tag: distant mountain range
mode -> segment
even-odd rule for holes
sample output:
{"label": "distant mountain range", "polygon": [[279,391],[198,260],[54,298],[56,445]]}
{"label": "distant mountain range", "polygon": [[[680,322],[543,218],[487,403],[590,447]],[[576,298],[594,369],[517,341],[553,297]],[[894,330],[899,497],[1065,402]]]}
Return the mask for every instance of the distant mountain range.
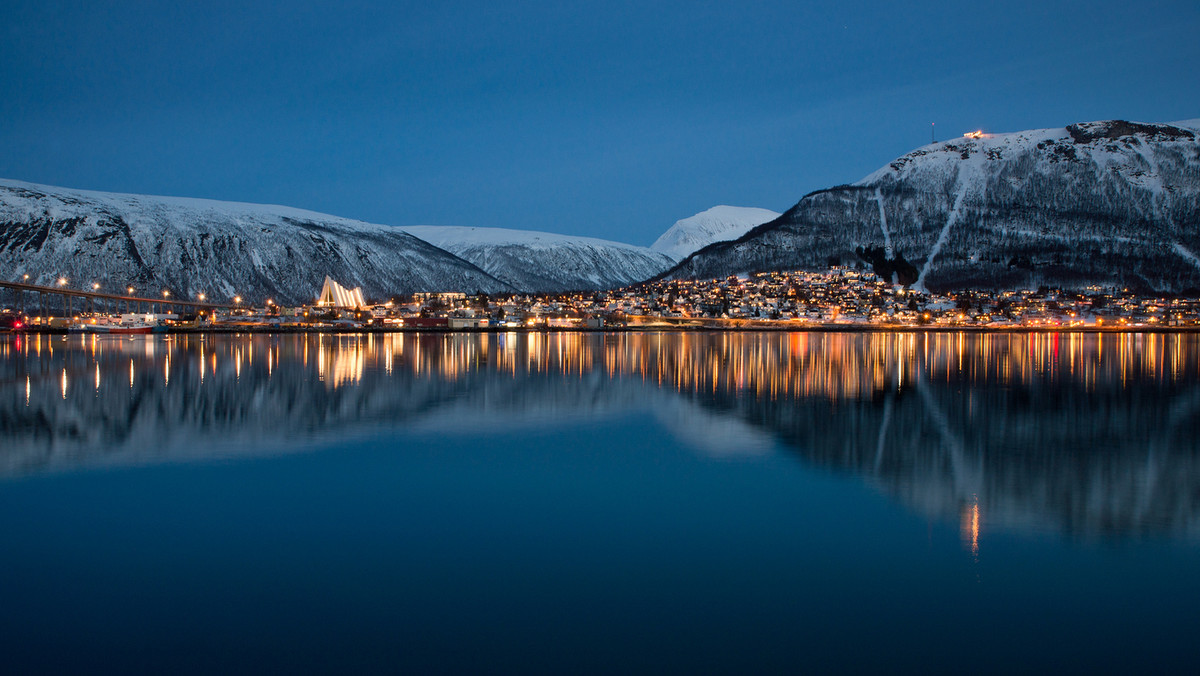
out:
{"label": "distant mountain range", "polygon": [[675,260],[661,253],[642,247],[594,238],[569,236],[550,233],[494,228],[439,226],[411,226],[401,228],[419,238],[459,256],[513,287],[525,291],[550,292],[612,288],[630,285],[656,275],[674,264]]}
{"label": "distant mountain range", "polygon": [[0,179],[0,268],[8,278],[30,273],[32,281],[48,285],[65,276],[74,288],[95,283],[111,291],[131,285],[143,293],[168,289],[179,297],[195,298],[200,292],[216,302],[240,295],[257,302],[269,298],[286,304],[312,301],[327,275],[349,287],[362,287],[367,298],[381,299],[399,293],[454,290],[471,293],[550,292],[612,288],[631,284],[659,274],[675,262],[668,256],[647,248],[593,238],[494,228],[434,226],[398,227],[374,224],[287,207],[180,198],[85,191]]}
{"label": "distant mountain range", "polygon": [[666,278],[717,278],[743,272],[826,267],[831,264],[864,264],[896,282],[931,290],[962,288],[1034,288],[1043,285],[1077,288],[1092,284],[1132,287],[1142,290],[1179,291],[1200,287],[1200,119],[1168,124],[1146,124],[1116,120],[1077,124],[1062,128],[1002,134],[976,134],[924,146],[897,159],[856,183],[813,192],[777,219],[757,227],[733,242],[718,242],[696,252],[662,276]]}
{"label": "distant mountain range", "polygon": [[897,283],[921,289],[1122,286],[1140,290],[1177,291],[1200,289],[1200,119],[1167,124],[1106,121],[1006,134],[975,134],[925,146],[898,158],[857,183],[812,192],[782,215],[765,209],[717,206],[675,223],[649,248],[590,238],[495,228],[377,225],[288,207],[84,191],[0,179],[0,275],[27,275],[44,284],[66,276],[76,286],[96,282],[109,289],[169,290],[186,298],[203,292],[214,301],[239,296],[290,303],[311,301],[326,275],[375,299],[416,291],[549,292],[620,287],[651,278],[714,278],[755,271],[825,268],[832,264],[867,266]]}

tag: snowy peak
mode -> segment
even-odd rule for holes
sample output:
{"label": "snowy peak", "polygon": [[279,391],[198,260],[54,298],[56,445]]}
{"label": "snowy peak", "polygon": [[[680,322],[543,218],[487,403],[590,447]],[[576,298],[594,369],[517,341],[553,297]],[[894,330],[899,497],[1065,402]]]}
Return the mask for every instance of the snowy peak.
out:
{"label": "snowy peak", "polygon": [[497,228],[446,226],[409,226],[402,229],[412,235],[463,258],[518,290],[529,292],[553,292],[573,290],[595,290],[624,286],[658,275],[674,262],[666,256],[646,248],[607,240],[550,233]]}
{"label": "snowy peak", "polygon": [[952,169],[973,171],[1001,165],[1003,161],[1024,154],[1036,156],[1037,161],[1049,164],[1094,160],[1107,164],[1126,156],[1146,154],[1138,151],[1139,146],[1145,150],[1174,142],[1193,143],[1197,138],[1197,132],[1185,125],[1200,123],[1200,120],[1169,124],[1152,124],[1115,120],[1074,124],[1064,128],[1032,130],[1008,133],[989,133],[975,132],[956,138],[923,146],[897,159],[861,180],[854,185],[873,185],[883,180],[908,178],[915,172]]}
{"label": "snowy peak", "polygon": [[779,217],[780,213],[760,208],[719,205],[684,219],[678,221],[658,238],[650,248],[666,255],[677,261],[714,242],[735,240],[757,226]]}

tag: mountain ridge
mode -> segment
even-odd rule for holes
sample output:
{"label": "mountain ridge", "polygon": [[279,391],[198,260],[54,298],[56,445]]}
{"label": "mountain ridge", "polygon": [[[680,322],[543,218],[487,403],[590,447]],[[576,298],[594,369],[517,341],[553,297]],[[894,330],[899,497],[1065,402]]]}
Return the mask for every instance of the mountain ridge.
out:
{"label": "mountain ridge", "polygon": [[352,220],[289,207],[198,199],[84,191],[0,178],[0,265],[47,285],[64,276],[73,283],[98,283],[103,288],[169,289],[176,297],[191,298],[203,293],[215,302],[238,294],[256,303],[270,297],[282,303],[312,302],[327,274],[350,287],[361,286],[368,297],[380,299],[395,293],[452,290],[496,292],[511,291],[511,287],[464,260],[394,227]]}
{"label": "mountain ridge", "polygon": [[755,228],[733,242],[715,243],[694,253],[658,278],[710,278],[755,271],[827,267],[830,263],[866,265],[899,283],[939,290],[961,287],[998,288],[1109,285],[1170,292],[1200,286],[1200,135],[1189,127],[1112,120],[1013,133],[969,135],[916,148],[852,184],[812,191],[779,218]]}

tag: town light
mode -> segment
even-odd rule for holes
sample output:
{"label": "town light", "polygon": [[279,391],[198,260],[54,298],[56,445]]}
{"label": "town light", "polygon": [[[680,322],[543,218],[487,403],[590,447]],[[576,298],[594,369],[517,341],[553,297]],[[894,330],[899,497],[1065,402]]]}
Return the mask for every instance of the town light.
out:
{"label": "town light", "polygon": [[234,299],[235,304],[240,304],[242,299],[241,298],[240,296],[235,296]]}
{"label": "town light", "polygon": [[206,295],[202,292],[198,294],[198,300],[202,302],[206,300]]}
{"label": "town light", "polygon": [[165,288],[162,293],[163,297],[165,298],[169,297],[170,293],[169,290],[165,290]]}
{"label": "town light", "polygon": [[100,288],[100,284],[98,283],[93,283],[92,287],[94,291],[99,289]]}
{"label": "town light", "polygon": [[60,286],[64,286],[67,284],[67,280],[64,276],[63,278],[59,278],[58,283]]}
{"label": "town light", "polygon": [[135,290],[134,287],[130,286],[128,287],[127,288],[127,293],[131,295],[133,294]]}

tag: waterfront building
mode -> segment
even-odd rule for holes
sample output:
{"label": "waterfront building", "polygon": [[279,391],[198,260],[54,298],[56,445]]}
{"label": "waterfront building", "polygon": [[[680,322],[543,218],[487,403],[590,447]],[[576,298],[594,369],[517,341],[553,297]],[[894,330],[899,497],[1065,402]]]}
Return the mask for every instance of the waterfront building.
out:
{"label": "waterfront building", "polygon": [[353,309],[360,309],[367,306],[360,286],[352,290],[347,289],[326,275],[323,287],[317,301],[316,306],[324,308]]}

